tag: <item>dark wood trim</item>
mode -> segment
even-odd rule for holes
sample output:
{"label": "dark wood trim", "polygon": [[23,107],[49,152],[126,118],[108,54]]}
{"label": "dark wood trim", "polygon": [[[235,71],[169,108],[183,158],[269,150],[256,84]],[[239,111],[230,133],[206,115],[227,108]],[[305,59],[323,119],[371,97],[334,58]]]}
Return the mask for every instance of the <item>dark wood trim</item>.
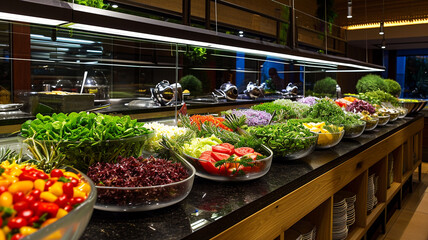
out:
{"label": "dark wood trim", "polygon": [[[12,62],[13,84],[14,94],[15,97],[19,96],[19,93],[23,91],[31,91],[31,62],[28,60],[31,59],[31,53],[30,30],[30,26],[22,24],[12,24],[12,57],[15,59]],[[19,101],[19,99],[14,99],[14,101]]]}

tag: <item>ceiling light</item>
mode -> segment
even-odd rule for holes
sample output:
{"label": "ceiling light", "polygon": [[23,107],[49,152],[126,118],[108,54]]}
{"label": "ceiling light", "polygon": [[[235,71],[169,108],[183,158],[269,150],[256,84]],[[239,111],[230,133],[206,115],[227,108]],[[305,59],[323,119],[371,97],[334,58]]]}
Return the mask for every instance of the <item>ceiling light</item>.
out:
{"label": "ceiling light", "polygon": [[119,5],[115,4],[110,5],[113,7],[111,8],[118,8],[118,6]]}
{"label": "ceiling light", "polygon": [[384,22],[381,22],[380,25],[379,35],[384,35]]}
{"label": "ceiling light", "polygon": [[349,19],[352,18],[352,0],[348,0],[348,6],[347,10],[348,10],[347,14],[347,18]]}
{"label": "ceiling light", "polygon": [[146,40],[162,41],[171,44],[171,43],[178,44],[185,44],[209,48],[225,50],[227,51],[242,52],[250,54],[275,57],[282,59],[289,60],[305,61],[313,63],[326,64],[331,64],[340,66],[349,67],[360,69],[364,69],[367,71],[384,71],[384,69],[355,64],[351,63],[347,63],[336,61],[325,60],[282,53],[265,51],[261,50],[245,48],[213,43],[184,39],[180,38],[163,36],[150,34],[117,29],[112,28],[95,26],[91,25],[76,23],[67,24],[67,27],[75,29],[100,33],[104,34],[107,33],[112,35],[116,35],[141,39]]}
{"label": "ceiling light", "polygon": [[386,48],[386,45],[385,36],[384,36],[381,43],[381,48],[384,49]]}
{"label": "ceiling light", "polygon": [[66,21],[50,19],[37,17],[23,15],[8,13],[0,12],[0,19],[6,20],[19,22],[32,23],[44,25],[54,26],[66,23]]}
{"label": "ceiling light", "polygon": [[[427,24],[428,22],[428,18],[423,19],[406,20],[396,21],[388,21],[384,22],[384,27],[390,27],[403,26],[421,24]],[[346,26],[347,30],[355,30],[366,29],[375,28],[379,27],[380,23],[380,22],[376,23],[371,23],[354,25]]]}

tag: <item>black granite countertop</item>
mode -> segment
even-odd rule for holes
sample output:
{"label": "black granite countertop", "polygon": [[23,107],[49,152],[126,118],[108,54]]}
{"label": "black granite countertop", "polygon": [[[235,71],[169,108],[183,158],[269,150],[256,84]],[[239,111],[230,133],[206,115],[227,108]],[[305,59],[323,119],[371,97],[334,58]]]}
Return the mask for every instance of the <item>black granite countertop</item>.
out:
{"label": "black granite countertop", "polygon": [[356,139],[344,139],[335,147],[324,150],[318,150],[303,159],[292,161],[286,161],[279,159],[274,159],[270,170],[266,175],[259,179],[246,182],[216,182],[196,177],[192,190],[187,198],[178,204],[162,209],[147,212],[125,213],[117,213],[94,210],[92,217],[81,239],[172,239],[207,239],[214,236],[266,206],[354,156],[363,150],[384,139],[398,130],[424,116],[420,114],[414,117],[407,117],[365,133]]}

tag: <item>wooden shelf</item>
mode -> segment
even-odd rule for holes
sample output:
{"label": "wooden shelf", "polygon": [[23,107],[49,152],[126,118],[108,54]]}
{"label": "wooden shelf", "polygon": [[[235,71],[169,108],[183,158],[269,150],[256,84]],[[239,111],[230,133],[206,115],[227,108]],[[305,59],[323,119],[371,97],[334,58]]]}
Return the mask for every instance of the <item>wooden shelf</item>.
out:
{"label": "wooden shelf", "polygon": [[354,226],[352,226],[351,229],[351,231],[349,232],[347,237],[346,240],[359,240],[364,236],[365,232],[365,228]]}
{"label": "wooden shelf", "polygon": [[403,178],[402,181],[403,179],[402,183],[406,182],[413,173],[414,172],[410,170],[406,172],[403,174]]}
{"label": "wooden shelf", "polygon": [[384,209],[385,208],[385,204],[383,201],[382,203],[378,203],[378,204],[367,217],[366,226],[367,230],[379,216]]}
{"label": "wooden shelf", "polygon": [[387,189],[387,194],[386,201],[388,204],[391,200],[400,189],[400,185],[402,184],[396,182],[392,182],[390,187],[391,188]]}

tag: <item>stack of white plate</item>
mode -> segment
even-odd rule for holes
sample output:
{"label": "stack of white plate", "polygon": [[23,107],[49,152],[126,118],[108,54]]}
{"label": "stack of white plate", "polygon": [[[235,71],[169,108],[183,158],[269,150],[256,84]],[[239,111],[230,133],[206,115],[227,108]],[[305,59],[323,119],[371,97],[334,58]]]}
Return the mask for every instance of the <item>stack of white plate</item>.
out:
{"label": "stack of white plate", "polygon": [[343,197],[336,194],[334,197],[333,210],[333,230],[332,234],[334,240],[342,240],[346,238],[348,233],[347,222],[347,206],[346,199]]}
{"label": "stack of white plate", "polygon": [[367,202],[367,211],[369,212],[373,209],[374,205],[375,192],[374,179],[375,174],[373,174],[368,177],[368,179]]}
{"label": "stack of white plate", "polygon": [[316,238],[316,226],[308,221],[302,220],[292,226],[291,229],[292,229],[298,232],[301,236],[300,240],[315,240]]}
{"label": "stack of white plate", "polygon": [[344,198],[346,202],[347,206],[347,220],[346,225],[347,223],[348,230],[351,225],[355,223],[355,210],[356,194],[352,192],[342,190],[335,194],[337,195]]}
{"label": "stack of white plate", "polygon": [[374,178],[374,191],[373,204],[373,208],[375,208],[376,204],[377,206],[378,200],[376,196],[376,194],[378,190],[378,178],[380,177],[376,176]]}

